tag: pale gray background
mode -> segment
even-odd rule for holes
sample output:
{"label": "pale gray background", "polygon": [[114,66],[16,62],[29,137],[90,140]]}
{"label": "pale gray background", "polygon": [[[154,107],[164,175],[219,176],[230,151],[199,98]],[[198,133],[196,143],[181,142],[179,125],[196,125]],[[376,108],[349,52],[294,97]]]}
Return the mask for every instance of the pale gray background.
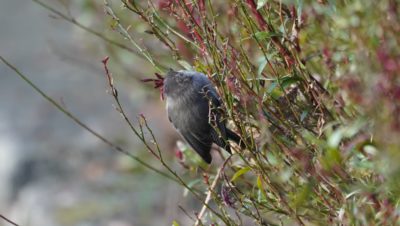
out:
{"label": "pale gray background", "polygon": [[[103,225],[118,226],[141,225],[170,225],[173,219],[189,220],[177,209],[177,205],[185,205],[182,195],[183,189],[152,173],[140,169],[132,160],[110,150],[110,148],[75,124],[46,101],[36,92],[4,65],[0,65],[0,213],[22,225],[54,226],[59,225]],[[67,109],[76,114],[79,118],[104,136],[151,161],[154,166],[158,163],[142,148],[112,106],[112,97],[105,92],[107,88],[100,60],[107,54],[99,40],[62,20],[49,17],[50,13],[33,2],[21,0],[0,0],[0,54],[16,66],[49,95],[58,101],[64,103]],[[120,82],[116,81],[121,97],[133,119],[140,113],[145,113],[153,126],[158,125],[157,136],[167,144],[172,142],[163,130],[166,123],[163,105],[158,99],[140,90],[140,85],[133,79]],[[0,225],[8,224],[0,219]],[[176,134],[169,132],[176,140]]]}

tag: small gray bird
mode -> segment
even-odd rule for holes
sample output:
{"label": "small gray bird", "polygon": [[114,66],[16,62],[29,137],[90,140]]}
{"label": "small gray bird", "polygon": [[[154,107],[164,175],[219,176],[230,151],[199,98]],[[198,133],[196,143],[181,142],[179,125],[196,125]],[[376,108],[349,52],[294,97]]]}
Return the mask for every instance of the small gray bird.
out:
{"label": "small gray bird", "polygon": [[192,148],[209,164],[213,160],[210,153],[212,142],[223,148],[231,154],[229,143],[225,142],[229,139],[241,145],[241,138],[235,133],[226,127],[226,120],[222,117],[221,102],[219,95],[211,82],[204,74],[194,71],[181,70],[177,71],[170,70],[164,80],[162,89],[163,93],[166,97],[166,103],[169,120]]}

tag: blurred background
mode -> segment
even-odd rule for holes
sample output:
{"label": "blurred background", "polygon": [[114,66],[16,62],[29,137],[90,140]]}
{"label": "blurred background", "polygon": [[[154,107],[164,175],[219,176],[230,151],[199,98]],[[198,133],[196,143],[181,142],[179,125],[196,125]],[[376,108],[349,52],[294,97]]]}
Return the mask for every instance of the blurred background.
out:
{"label": "blurred background", "polygon": [[[183,196],[184,189],[166,179],[143,168],[133,160],[112,150],[106,145],[74,123],[50,104],[3,64],[0,65],[0,213],[21,225],[39,225],[43,226],[68,225],[101,225],[118,226],[141,225],[163,225],[176,219],[183,223],[188,220],[178,209],[178,205],[185,206],[191,205]],[[107,55],[112,55],[113,49],[98,38],[56,16],[34,2],[21,0],[10,1],[0,0],[0,54],[17,67],[50,96],[60,103],[90,127],[115,143],[159,168],[159,163],[143,148],[113,106],[112,96],[107,93],[108,89],[101,60]],[[141,112],[146,116],[164,150],[171,150],[171,153],[165,153],[166,158],[173,159],[175,155],[173,151],[177,137],[167,122],[163,104],[159,99],[158,89],[144,91],[143,87],[152,87],[139,82],[137,78],[150,77],[154,74],[140,74],[144,71],[151,71],[151,67],[145,62],[126,51],[118,51],[120,58],[126,62],[126,68],[120,69],[113,67],[115,57],[110,60],[109,67],[113,71],[120,98],[127,112],[134,122]],[[46,1],[48,5],[64,12],[73,14],[76,19],[102,33],[114,33],[109,27],[106,19],[95,22],[94,18],[106,18],[102,8],[97,8],[88,1]],[[0,220],[0,225],[8,224]]]}
{"label": "blurred background", "polygon": [[[400,141],[400,100],[399,59],[400,5],[397,0],[367,1],[248,0],[238,1],[177,1],[172,0],[130,1],[124,8],[120,0],[107,0],[112,3],[106,7],[103,1],[87,0],[0,0],[0,54],[24,74],[44,92],[89,127],[125,150],[161,172],[169,171],[140,142],[116,109],[102,63],[106,56],[122,106],[136,129],[145,117],[157,140],[167,165],[203,199],[221,163],[221,157],[214,156],[213,165],[207,168],[195,153],[179,143],[179,138],[168,121],[159,90],[141,80],[168,69],[194,69],[208,74],[222,95],[232,128],[243,136],[251,136],[252,144],[246,144],[248,151],[237,150],[222,172],[224,176],[212,190],[211,203],[223,216],[209,210],[202,219],[215,225],[263,225],[270,221],[278,225],[392,225],[400,223]],[[0,62],[0,212],[20,225],[61,226],[103,225],[108,226],[157,225],[191,225],[202,203],[181,186],[145,167],[137,161],[112,149],[63,114],[36,92],[12,70]],[[143,139],[153,146],[149,131],[145,130]],[[10,225],[1,219],[0,225]]]}

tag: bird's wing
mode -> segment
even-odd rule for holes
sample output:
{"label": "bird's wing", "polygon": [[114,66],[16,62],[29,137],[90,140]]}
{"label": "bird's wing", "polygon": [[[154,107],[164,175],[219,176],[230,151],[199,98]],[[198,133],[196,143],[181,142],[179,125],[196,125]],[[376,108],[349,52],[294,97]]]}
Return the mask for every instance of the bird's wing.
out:
{"label": "bird's wing", "polygon": [[[203,99],[203,102],[198,102],[195,108],[188,108],[185,106],[177,106],[183,103],[176,103],[176,105],[170,105],[167,107],[168,115],[169,119],[177,130],[190,146],[202,157],[205,162],[210,163],[212,158],[210,154],[211,146],[213,141],[210,136],[210,131],[211,127],[207,124],[208,122],[206,117],[202,116],[207,113],[208,105]],[[205,112],[198,112],[203,111]]]}
{"label": "bird's wing", "polygon": [[220,107],[221,105],[221,101],[219,96],[217,92],[214,87],[213,87],[211,83],[209,84],[207,84],[202,87],[202,91],[207,99],[211,100],[214,107]]}
{"label": "bird's wing", "polygon": [[212,141],[219,146],[231,153],[230,148],[227,142],[226,121],[226,120],[222,118],[223,112],[221,108],[221,103],[220,98],[214,88],[210,86],[204,86],[203,89],[206,98],[208,98],[211,102],[212,106],[210,106],[209,116],[210,120],[210,123],[212,127],[211,134]]}
{"label": "bird's wing", "polygon": [[179,132],[182,136],[195,151],[202,157],[204,161],[208,163],[208,164],[211,163],[212,158],[210,153],[212,142],[210,139],[206,139],[205,137],[200,137],[193,133],[193,131],[184,129],[185,130],[178,130]]}

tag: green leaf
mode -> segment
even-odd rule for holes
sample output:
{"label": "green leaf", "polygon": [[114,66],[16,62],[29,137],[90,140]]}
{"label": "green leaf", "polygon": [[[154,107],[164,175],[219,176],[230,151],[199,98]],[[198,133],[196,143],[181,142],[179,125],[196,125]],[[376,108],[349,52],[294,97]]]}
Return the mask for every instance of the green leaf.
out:
{"label": "green leaf", "polygon": [[274,89],[275,89],[278,84],[277,82],[275,82],[271,83],[271,84],[268,88],[267,93],[270,94],[271,94]]}
{"label": "green leaf", "polygon": [[172,226],[179,226],[179,222],[178,224],[175,220],[172,222]]}
{"label": "green leaf", "polygon": [[291,85],[296,83],[296,82],[300,81],[300,78],[296,76],[288,76],[284,77],[280,79],[280,83],[283,89],[284,89]]}
{"label": "green leaf", "polygon": [[258,10],[264,6],[267,2],[269,0],[258,0],[257,3],[257,10]]}
{"label": "green leaf", "polygon": [[360,131],[364,124],[362,121],[358,121],[353,124],[348,126],[339,128],[334,131],[333,132],[328,138],[328,146],[332,148],[334,148],[338,147],[343,138],[350,138],[352,137]]}
{"label": "green leaf", "polygon": [[294,202],[293,203],[296,208],[297,208],[305,204],[305,202],[310,198],[308,198],[311,194],[312,190],[311,192],[312,185],[310,183],[308,184],[299,189],[294,198]]}
{"label": "green leaf", "polygon": [[189,70],[193,70],[192,66],[187,62],[183,60],[178,60],[178,62],[184,69]]}
{"label": "green leaf", "polygon": [[338,149],[330,148],[329,148],[323,157],[322,162],[323,167],[328,170],[331,170],[333,166],[341,165],[342,161],[342,157]]}
{"label": "green leaf", "polygon": [[232,177],[231,180],[231,182],[235,181],[237,178],[246,173],[252,168],[248,167],[245,167],[243,168],[242,168],[235,173]]}
{"label": "green leaf", "polygon": [[301,20],[303,9],[303,4],[304,4],[303,0],[297,0],[297,6],[298,4],[297,11],[298,20]]}
{"label": "green leaf", "polygon": [[269,61],[265,58],[264,57],[258,68],[257,75],[260,76],[261,76],[262,73],[264,69],[268,62]]}
{"label": "green leaf", "polygon": [[275,33],[271,32],[262,31],[260,32],[256,32],[254,35],[258,41],[262,41],[263,40],[268,39],[275,36],[280,36],[280,34],[279,33]]}
{"label": "green leaf", "polygon": [[272,83],[271,84],[268,88],[268,89],[266,93],[267,94],[271,97],[275,99],[279,98],[282,94],[282,91],[280,89],[276,89],[277,85],[278,87],[278,83],[277,81]]}
{"label": "green leaf", "polygon": [[[196,179],[192,181],[187,184],[188,187],[191,188],[196,184],[202,181],[200,180],[202,179]],[[187,194],[189,193],[189,190],[186,188],[185,187],[183,194],[184,197],[188,195]]]}
{"label": "green leaf", "polygon": [[266,55],[267,56],[262,56],[258,61],[259,65],[257,73],[258,77],[260,77],[263,71],[268,63],[269,59],[273,59],[276,58],[277,53],[276,52],[272,52]]}
{"label": "green leaf", "polygon": [[300,121],[304,121],[304,120],[307,116],[309,112],[308,110],[304,110],[300,116]]}
{"label": "green leaf", "polygon": [[267,152],[266,156],[268,161],[271,165],[275,166],[279,163],[277,158],[273,152],[269,151],[270,152]]}
{"label": "green leaf", "polygon": [[266,199],[267,196],[264,188],[262,182],[261,176],[258,176],[257,179],[257,186],[263,197],[263,199]]}

